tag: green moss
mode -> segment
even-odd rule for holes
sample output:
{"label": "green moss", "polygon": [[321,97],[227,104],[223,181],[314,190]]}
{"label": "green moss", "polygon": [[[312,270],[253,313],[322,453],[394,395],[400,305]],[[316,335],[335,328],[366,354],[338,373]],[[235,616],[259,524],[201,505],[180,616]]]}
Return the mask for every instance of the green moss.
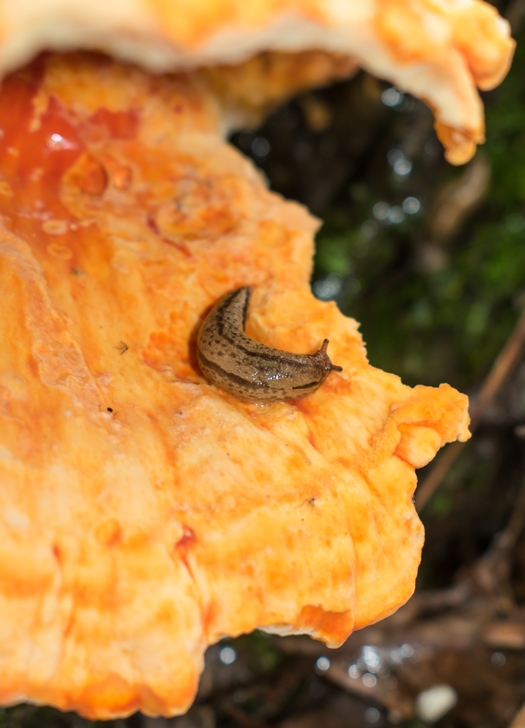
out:
{"label": "green moss", "polygon": [[[326,223],[319,233],[315,272],[316,281],[333,271],[344,277],[342,290],[336,299],[344,313],[359,319],[372,364],[400,374],[407,383],[437,384],[446,380],[463,389],[479,385],[512,329],[519,314],[518,305],[525,290],[525,87],[522,81],[522,70],[525,60],[525,45],[518,45],[518,52],[511,74],[501,87],[487,98],[487,143],[483,150],[491,170],[491,180],[486,199],[446,245],[434,244],[434,252],[441,256],[436,264],[422,264],[426,216],[440,188],[463,173],[442,162],[431,174],[425,174],[424,161],[413,159],[413,188],[400,188],[385,158],[376,175],[350,185],[350,192],[339,198],[325,214]],[[374,219],[374,205],[381,202],[388,210],[400,205],[405,194],[415,194],[422,202],[422,211],[396,224]],[[359,282],[358,286],[347,284],[355,280]]]}

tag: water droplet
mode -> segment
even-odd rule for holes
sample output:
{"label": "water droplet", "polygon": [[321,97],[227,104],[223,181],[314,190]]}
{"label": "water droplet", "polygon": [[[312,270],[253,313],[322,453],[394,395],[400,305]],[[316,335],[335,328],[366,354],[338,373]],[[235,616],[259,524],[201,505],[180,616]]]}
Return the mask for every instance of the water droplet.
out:
{"label": "water droplet", "polygon": [[325,301],[333,300],[341,291],[342,287],[342,280],[341,276],[332,273],[325,278],[314,283],[313,288],[314,295],[320,300]]}
{"label": "water droplet", "polygon": [[60,134],[55,132],[51,134],[47,141],[47,146],[54,150],[59,150],[66,149],[64,150],[77,149],[76,145]]}
{"label": "water droplet", "polygon": [[316,666],[318,670],[323,671],[327,671],[330,667],[330,660],[325,656],[320,656],[316,662]]}
{"label": "water droplet", "polygon": [[373,707],[369,707],[365,712],[365,718],[368,723],[377,723],[381,717],[380,712],[377,708]]}
{"label": "water droplet", "polygon": [[356,679],[357,679],[361,677],[361,671],[358,666],[357,664],[353,664],[349,666],[348,670],[348,674],[351,678]]}
{"label": "water droplet", "polygon": [[399,176],[407,176],[411,173],[412,169],[412,165],[410,161],[404,157],[399,159],[394,163],[393,168],[395,174]]}
{"label": "water droplet", "polygon": [[389,223],[395,224],[399,224],[404,220],[405,216],[404,212],[400,206],[393,206],[389,211],[387,217]]}
{"label": "water droplet", "polygon": [[365,645],[362,649],[362,657],[365,664],[369,672],[375,673],[381,668],[382,662],[381,657],[376,649],[372,646]]}
{"label": "water droplet", "polygon": [[253,141],[251,145],[251,149],[254,155],[260,158],[264,158],[269,154],[271,146],[268,140],[262,137],[256,137]]}
{"label": "water droplet", "polygon": [[396,148],[389,150],[387,157],[388,162],[392,167],[400,160],[405,159],[404,155],[402,151]]}
{"label": "water droplet", "polygon": [[396,89],[393,86],[383,91],[381,98],[383,104],[388,107],[395,107],[400,105],[404,98],[404,95]]}
{"label": "water droplet", "polygon": [[416,214],[420,211],[421,205],[419,200],[416,197],[410,196],[404,199],[402,204],[402,208],[405,213],[409,215]]}
{"label": "water droplet", "polygon": [[500,667],[504,666],[506,662],[506,658],[504,654],[500,652],[494,652],[491,656],[491,663],[496,667]]}
{"label": "water droplet", "polygon": [[373,208],[373,214],[376,219],[382,221],[386,220],[388,216],[390,210],[390,206],[387,202],[381,201],[375,204]]}
{"label": "water droplet", "polygon": [[403,661],[405,659],[402,653],[401,648],[395,647],[390,650],[389,654],[389,658],[392,664],[396,665],[400,665]]}
{"label": "water droplet", "polygon": [[362,681],[365,686],[370,688],[375,687],[377,683],[377,679],[376,676],[371,673],[365,673],[362,678]]}
{"label": "water droplet", "polygon": [[219,657],[220,660],[223,664],[228,665],[232,664],[237,659],[236,651],[232,647],[226,646],[220,650]]}
{"label": "water droplet", "polygon": [[409,658],[413,656],[414,654],[414,649],[411,644],[405,643],[401,646],[400,650],[401,654],[404,658]]}

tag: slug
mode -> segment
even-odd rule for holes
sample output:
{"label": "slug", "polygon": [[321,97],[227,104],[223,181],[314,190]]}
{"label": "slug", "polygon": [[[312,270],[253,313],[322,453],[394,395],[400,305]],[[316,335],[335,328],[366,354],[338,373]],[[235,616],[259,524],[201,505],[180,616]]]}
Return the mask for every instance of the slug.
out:
{"label": "slug", "polygon": [[250,287],[241,287],[223,296],[206,317],[199,332],[197,346],[197,356],[200,368],[208,381],[240,399],[258,402],[272,402],[302,398],[316,391],[323,383],[332,371],[342,371],[342,367],[333,365],[326,352],[329,340],[325,339],[320,349],[313,354],[296,354],[269,347],[248,337],[244,331],[251,291]]}

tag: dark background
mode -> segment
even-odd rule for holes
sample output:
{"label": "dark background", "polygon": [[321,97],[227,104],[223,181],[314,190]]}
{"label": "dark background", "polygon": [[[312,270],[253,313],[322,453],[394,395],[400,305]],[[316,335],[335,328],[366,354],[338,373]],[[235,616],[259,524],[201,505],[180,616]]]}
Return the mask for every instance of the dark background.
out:
{"label": "dark background", "polygon": [[[475,435],[466,446],[447,446],[434,466],[420,471],[418,505],[427,533],[416,596],[392,618],[355,634],[336,652],[306,638],[280,639],[257,633],[210,648],[198,700],[188,715],[177,719],[151,719],[139,715],[105,724],[110,728],[314,728],[381,727],[421,728],[432,723],[428,705],[443,695],[438,728],[525,726],[525,716],[514,718],[525,702],[525,308],[525,53],[519,42],[525,23],[525,2],[500,3],[500,11],[510,19],[519,45],[512,71],[500,88],[486,95],[487,142],[468,165],[456,169],[447,164],[433,130],[433,117],[424,105],[363,72],[350,81],[304,95],[274,113],[260,130],[235,134],[232,141],[264,171],[272,189],[305,204],[325,222],[318,235],[313,290],[322,300],[335,300],[343,312],[359,320],[372,365],[397,374],[409,385],[447,382],[470,395]],[[98,724],[50,709],[24,705],[0,711],[0,725],[21,728],[85,728]]]}

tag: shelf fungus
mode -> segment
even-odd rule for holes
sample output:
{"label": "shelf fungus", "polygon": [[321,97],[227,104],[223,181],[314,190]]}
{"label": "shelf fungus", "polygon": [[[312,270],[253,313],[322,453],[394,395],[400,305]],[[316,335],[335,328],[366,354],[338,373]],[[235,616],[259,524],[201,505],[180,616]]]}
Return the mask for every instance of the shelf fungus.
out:
{"label": "shelf fungus", "polygon": [[[506,24],[483,2],[400,1],[325,3],[318,0],[247,3],[212,2],[76,3],[3,3],[0,70],[6,73],[0,93],[0,504],[0,703],[40,702],[95,718],[121,717],[139,709],[150,715],[184,713],[195,697],[206,647],[223,637],[261,629],[280,634],[307,633],[336,647],[354,630],[389,615],[411,597],[424,535],[412,501],[417,469],[428,463],[444,443],[468,438],[467,398],[448,386],[410,388],[368,363],[357,323],[311,295],[309,286],[316,222],[303,207],[271,193],[255,167],[224,140],[225,132],[251,120],[296,90],[347,76],[360,66],[427,100],[436,115],[438,130],[452,162],[466,161],[483,135],[483,114],[475,87],[488,88],[503,78],[513,49]],[[294,354],[314,353],[329,337],[331,360],[341,368],[306,398],[262,404],[244,401],[204,380],[197,361],[197,333],[208,312],[225,293],[250,285],[253,291],[245,334],[262,345]],[[45,54],[16,70],[40,50],[89,49]]]}

